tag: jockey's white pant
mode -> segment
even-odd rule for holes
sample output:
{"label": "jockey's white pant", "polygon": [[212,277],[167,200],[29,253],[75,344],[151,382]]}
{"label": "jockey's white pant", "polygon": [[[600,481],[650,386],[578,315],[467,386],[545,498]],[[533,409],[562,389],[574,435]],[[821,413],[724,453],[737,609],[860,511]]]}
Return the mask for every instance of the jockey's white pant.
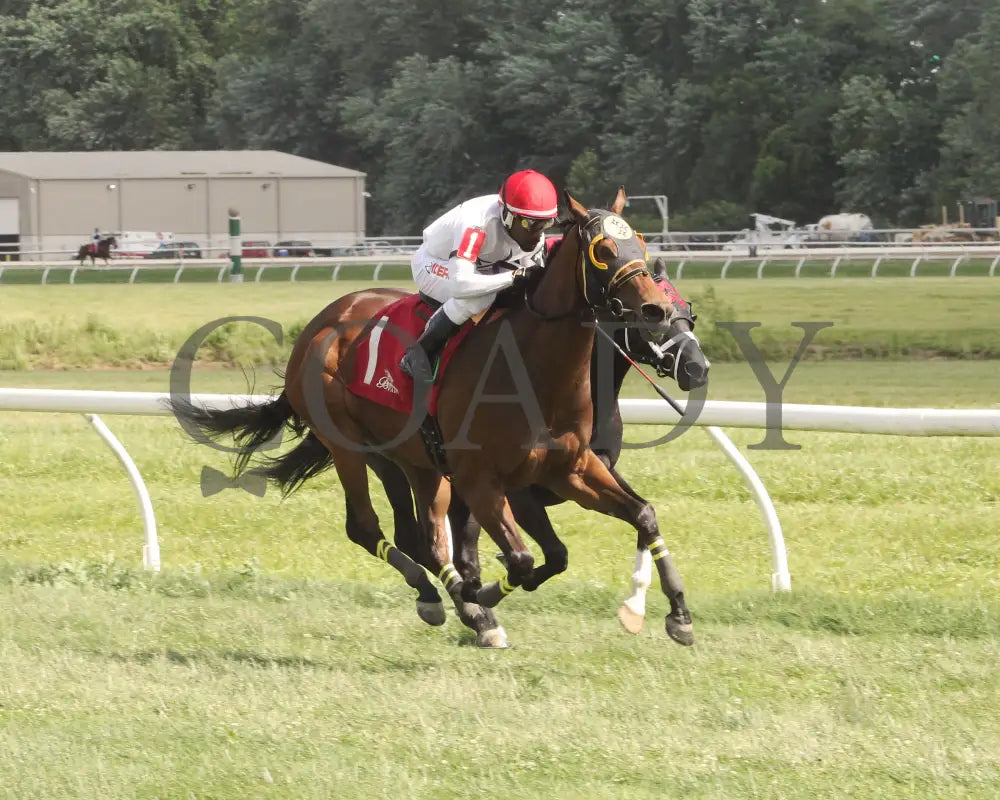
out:
{"label": "jockey's white pant", "polygon": [[460,325],[476,315],[487,310],[493,302],[498,292],[496,289],[487,289],[480,293],[458,297],[454,296],[458,289],[456,278],[452,273],[448,263],[423,256],[419,252],[414,258],[411,265],[413,277],[419,291],[442,303],[442,311],[454,324]]}

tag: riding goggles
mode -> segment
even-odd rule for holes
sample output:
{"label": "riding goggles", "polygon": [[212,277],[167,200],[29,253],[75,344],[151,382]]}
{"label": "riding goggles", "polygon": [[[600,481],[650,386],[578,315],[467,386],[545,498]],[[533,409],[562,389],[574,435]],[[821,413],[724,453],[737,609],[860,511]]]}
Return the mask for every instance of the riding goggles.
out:
{"label": "riding goggles", "polygon": [[531,233],[537,233],[547,229],[554,225],[556,220],[553,218],[546,218],[538,219],[520,216],[515,217],[520,221],[520,226]]}

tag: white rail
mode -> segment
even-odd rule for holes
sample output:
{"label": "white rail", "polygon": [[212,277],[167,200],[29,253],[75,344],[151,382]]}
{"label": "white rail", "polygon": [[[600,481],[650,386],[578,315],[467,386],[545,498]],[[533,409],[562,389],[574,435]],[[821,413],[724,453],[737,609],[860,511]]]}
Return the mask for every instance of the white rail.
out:
{"label": "white rail", "polygon": [[[784,429],[914,436],[1000,436],[1000,409],[961,409],[901,408],[799,404],[783,403],[781,407],[781,424]],[[20,388],[0,388],[0,410],[139,415],[171,415],[164,404],[171,396],[164,392],[133,392]],[[707,400],[695,425],[746,428],[767,428],[768,404],[757,402]],[[623,422],[637,424],[674,424],[677,415],[659,399],[627,399],[620,400]],[[274,399],[269,395],[193,394],[191,401],[212,408],[225,408]],[[678,403],[684,408],[686,400]]]}
{"label": "white rail", "polygon": [[[140,504],[144,525],[143,563],[147,569],[160,570],[160,554],[152,505],[144,482],[132,459],[97,414],[170,415],[165,403],[170,397],[168,393],[0,388],[0,410],[21,411],[83,413],[114,451],[126,470]],[[913,436],[1000,436],[1000,409],[913,409],[785,404],[780,407],[782,429]],[[718,426],[767,428],[769,408],[763,403],[720,401],[706,401],[694,424],[707,427],[708,433],[739,470],[752,493],[763,516],[772,551],[771,585],[775,591],[790,591],[791,582],[783,533],[773,504],[762,482],[747,460]],[[677,421],[677,413],[660,400],[622,399],[621,406],[623,421],[632,424],[674,425]],[[209,408],[225,408],[270,400],[270,395],[197,394],[191,396],[192,402]]]}

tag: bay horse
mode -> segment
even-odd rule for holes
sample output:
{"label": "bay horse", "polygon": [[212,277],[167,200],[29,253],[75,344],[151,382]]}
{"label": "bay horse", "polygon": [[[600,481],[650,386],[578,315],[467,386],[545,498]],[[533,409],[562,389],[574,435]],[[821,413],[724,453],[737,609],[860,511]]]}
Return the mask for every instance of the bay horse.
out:
{"label": "bay horse", "polygon": [[92,266],[96,266],[96,258],[100,258],[104,260],[105,265],[108,265],[112,247],[117,247],[117,241],[115,235],[110,235],[106,237],[101,237],[94,253],[94,247],[93,243],[81,245],[76,257],[82,267],[85,260],[89,257],[91,261]]}
{"label": "bay horse", "polygon": [[[710,365],[693,333],[694,321],[689,302],[681,298],[669,280],[662,259],[653,263],[653,278],[675,305],[685,310],[688,324],[686,335],[675,336],[665,347],[656,346],[626,327],[615,326],[612,344],[596,337],[591,358],[590,381],[594,419],[590,446],[622,488],[641,500],[615,468],[621,454],[624,432],[618,397],[627,372],[637,362],[654,367],[659,376],[673,378],[685,393],[706,386]],[[568,551],[552,526],[546,508],[564,500],[543,486],[533,485],[512,491],[507,498],[516,521],[542,549],[545,560],[521,586],[531,592],[546,580],[566,570],[568,563]],[[449,515],[457,552],[455,563],[467,580],[478,570],[478,541],[480,527],[461,497],[453,490]],[[624,629],[633,634],[641,632],[645,615],[644,592],[651,579],[651,555],[639,536],[632,584],[642,588],[642,593],[635,593],[621,605],[618,614]],[[607,368],[599,351],[602,344],[614,349]],[[383,481],[405,481],[405,476],[400,472],[396,475],[379,474]],[[388,497],[399,496],[400,487],[386,487]],[[678,315],[676,327],[684,329],[685,315]]]}
{"label": "bay horse", "polygon": [[[255,470],[280,483],[301,468],[311,474],[299,450],[326,447],[345,492],[348,537],[397,569],[417,592],[418,615],[429,624],[444,624],[444,608],[423,567],[439,577],[465,624],[477,631],[477,641],[487,647],[505,637],[489,610],[532,577],[534,562],[519,534],[506,494],[534,483],[580,505],[629,522],[652,556],[671,609],[665,624],[669,636],[683,645],[693,643],[691,616],[685,604],[683,583],[660,535],[654,510],[643,498],[623,488],[588,445],[593,422],[589,377],[594,328],[587,324],[595,309],[609,310],[660,341],[685,329],[680,310],[656,287],[646,266],[642,244],[620,215],[627,197],[621,188],[610,210],[587,209],[566,193],[571,220],[562,244],[524,299],[524,304],[473,327],[438,384],[437,416],[452,480],[449,484],[406,415],[348,391],[360,344],[374,328],[374,315],[385,306],[385,296],[373,291],[354,292],[334,301],[307,325],[295,344],[286,369],[284,391],[271,402],[228,410],[202,409],[176,399],[171,405],[179,421],[213,435],[234,434],[240,447],[236,474],[246,469],[253,452],[287,425],[306,438],[292,451]],[[445,523],[453,486],[504,554],[508,574],[485,587],[464,579],[452,563],[451,544]],[[418,562],[384,537],[370,499],[367,466],[387,458],[402,468],[416,499],[420,541],[409,549]],[[469,399],[482,391],[484,401],[470,408]],[[483,410],[503,398],[507,407]],[[502,349],[506,365],[494,358]]]}

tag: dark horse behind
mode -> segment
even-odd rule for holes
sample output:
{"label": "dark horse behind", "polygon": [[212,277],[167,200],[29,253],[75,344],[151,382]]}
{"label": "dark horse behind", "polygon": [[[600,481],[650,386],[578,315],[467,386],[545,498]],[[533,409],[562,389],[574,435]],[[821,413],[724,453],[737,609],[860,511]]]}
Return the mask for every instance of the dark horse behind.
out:
{"label": "dark horse behind", "polygon": [[87,258],[90,258],[91,264],[96,266],[96,259],[101,258],[107,266],[111,255],[111,247],[117,247],[117,241],[114,235],[101,238],[96,248],[96,252],[93,244],[87,244],[81,245],[76,256],[81,266]]}

